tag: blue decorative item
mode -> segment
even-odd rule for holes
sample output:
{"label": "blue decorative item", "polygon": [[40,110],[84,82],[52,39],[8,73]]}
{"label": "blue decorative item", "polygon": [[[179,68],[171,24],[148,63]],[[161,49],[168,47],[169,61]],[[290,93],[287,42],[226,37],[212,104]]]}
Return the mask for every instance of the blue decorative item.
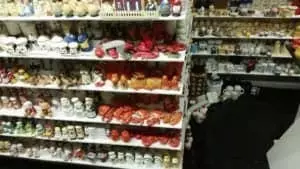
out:
{"label": "blue decorative item", "polygon": [[162,0],[161,5],[160,3],[160,8],[159,13],[160,11],[161,16],[169,16],[171,13],[171,6],[168,0]]}
{"label": "blue decorative item", "polygon": [[32,2],[29,1],[31,0],[21,0],[21,7],[20,16],[30,16],[34,15],[34,10]]}
{"label": "blue decorative item", "polygon": [[196,42],[195,42],[191,44],[191,52],[192,54],[196,54],[198,51],[198,46]]}
{"label": "blue decorative item", "polygon": [[74,35],[69,33],[65,35],[67,36],[64,37],[64,41],[68,43],[77,42],[77,37]]}
{"label": "blue decorative item", "polygon": [[93,50],[93,46],[90,44],[87,33],[80,33],[77,40],[78,40],[79,45],[81,50],[85,52],[88,52]]}

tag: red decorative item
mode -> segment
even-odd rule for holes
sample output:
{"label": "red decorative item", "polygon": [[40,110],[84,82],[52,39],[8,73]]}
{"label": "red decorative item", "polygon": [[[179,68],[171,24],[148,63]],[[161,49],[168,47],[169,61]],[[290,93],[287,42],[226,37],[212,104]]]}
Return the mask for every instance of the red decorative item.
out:
{"label": "red decorative item", "polygon": [[110,56],[115,59],[119,57],[119,55],[116,49],[114,48],[108,49],[108,52],[107,52],[109,56]]}
{"label": "red decorative item", "polygon": [[142,143],[145,147],[149,147],[154,143],[155,143],[157,139],[156,140],[155,136],[142,136],[141,141],[142,139]]}
{"label": "red decorative item", "polygon": [[118,141],[119,139],[120,134],[119,134],[118,130],[113,129],[112,131],[111,129],[110,135],[111,139],[115,141]]}
{"label": "red decorative item", "polygon": [[110,109],[107,113],[105,113],[102,117],[103,121],[108,122],[109,122],[113,119],[114,115],[113,117],[114,114],[113,113],[115,110],[115,108]]}
{"label": "red decorative item", "polygon": [[300,39],[294,39],[292,45],[293,43],[293,48],[296,49],[298,47],[300,47]]}
{"label": "red decorative item", "polygon": [[78,149],[74,150],[73,154],[73,158],[74,157],[78,159],[83,160],[83,159],[85,155],[84,151],[80,148],[76,148]]}
{"label": "red decorative item", "polygon": [[159,137],[158,138],[159,142],[164,145],[167,144],[169,139],[167,139],[169,138],[165,136],[161,136]]}
{"label": "red decorative item", "polygon": [[179,146],[180,142],[180,137],[172,137],[174,138],[170,138],[168,141],[168,143],[171,147],[175,147],[174,148]]}
{"label": "red decorative item", "polygon": [[126,111],[123,111],[121,115],[120,114],[120,118],[122,122],[122,123],[127,124],[129,124],[131,121],[133,112],[130,110]]}
{"label": "red decorative item", "polygon": [[103,49],[99,47],[97,49],[96,47],[95,54],[96,56],[100,58],[104,57],[105,53]]}
{"label": "red decorative item", "polygon": [[130,134],[127,130],[123,130],[121,133],[121,139],[125,142],[129,142],[131,138]]}
{"label": "red decorative item", "polygon": [[110,111],[111,107],[108,105],[100,105],[98,108],[98,113],[100,116],[104,116],[106,113]]}
{"label": "red decorative item", "polygon": [[142,123],[140,124],[144,123],[145,120],[149,117],[149,113],[148,111],[143,109],[138,109],[140,110],[136,110],[132,115],[132,117],[131,122],[135,124]]}
{"label": "red decorative item", "polygon": [[293,6],[297,6],[298,7],[295,12],[295,15],[300,15],[300,0],[293,0],[291,5]]}
{"label": "red decorative item", "polygon": [[153,126],[157,124],[160,124],[160,120],[162,116],[162,112],[157,110],[153,110],[155,111],[151,111],[150,115],[147,121],[147,125],[149,126]]}

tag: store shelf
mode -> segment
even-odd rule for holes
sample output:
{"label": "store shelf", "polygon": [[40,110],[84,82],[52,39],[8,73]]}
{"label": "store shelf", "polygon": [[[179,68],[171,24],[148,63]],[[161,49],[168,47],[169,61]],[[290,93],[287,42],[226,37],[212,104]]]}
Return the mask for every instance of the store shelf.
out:
{"label": "store shelf", "polygon": [[[98,116],[95,118],[91,118],[81,117],[81,118],[74,116],[70,117],[66,116],[65,117],[63,112],[53,112],[53,117],[47,117],[43,118],[38,116],[34,117],[25,117],[24,114],[24,110],[20,109],[19,110],[9,109],[0,109],[0,116],[12,117],[23,118],[41,119],[57,121],[76,122],[86,123],[101,124],[106,124],[123,125],[136,126],[140,126],[149,127],[148,125],[144,124],[124,124],[119,121],[115,120],[112,120],[112,121],[108,123],[102,120],[102,118]],[[181,129],[182,127],[182,119],[179,123],[173,126],[168,124],[160,124],[152,126],[150,127],[157,128],[176,129]]]}
{"label": "store shelf", "polygon": [[299,37],[283,36],[285,37],[271,36],[248,36],[250,37],[244,36],[239,37],[229,36],[194,36],[191,38],[196,39],[202,40],[219,39],[224,40],[228,39],[243,40],[247,40],[245,39],[252,40],[288,40],[299,39]]}
{"label": "store shelf", "polygon": [[26,55],[11,55],[5,52],[1,52],[0,54],[0,58],[14,58],[35,59],[43,59],[68,60],[73,60],[94,61],[142,61],[163,62],[184,62],[185,60],[186,51],[183,51],[179,52],[179,54],[178,58],[169,57],[165,54],[163,53],[159,53],[159,57],[154,59],[133,58],[127,60],[120,57],[116,59],[111,58],[113,57],[105,56],[102,58],[95,56],[94,51],[90,52],[82,52],[77,55],[78,56],[66,55],[62,55],[58,53],[52,52],[30,52]]}
{"label": "store shelf", "polygon": [[[228,54],[212,54],[205,52],[201,53],[193,53],[190,55],[195,56],[213,56],[228,57],[247,57],[251,58],[249,57],[262,58],[270,58],[269,56],[263,55],[244,55]],[[274,55],[270,57],[272,58],[280,58],[285,59],[283,58],[290,59],[293,57],[290,54],[288,55],[284,55],[286,56],[282,55],[282,56],[280,55],[276,56],[278,55]]]}
{"label": "store shelf", "polygon": [[113,162],[109,161],[105,162],[102,162],[98,160],[96,162],[92,162],[87,160],[83,160],[73,159],[70,161],[64,161],[64,160],[59,158],[55,158],[50,155],[42,155],[38,158],[29,157],[25,155],[23,155],[13,156],[8,153],[2,153],[1,151],[0,156],[7,157],[24,159],[41,161],[59,163],[72,164],[89,166],[100,167],[116,168],[125,169],[138,169],[136,168],[145,169],[163,169],[163,167],[160,167],[156,165],[147,166],[143,165],[139,165],[131,163],[130,164],[126,163]]}
{"label": "store shelf", "polygon": [[[36,137],[32,135],[24,135],[6,134],[0,134],[0,136],[18,138],[25,138],[42,140],[53,141],[57,141],[73,143],[80,143],[95,144],[110,145],[119,146],[138,147],[142,147],[146,148],[144,145],[143,145],[141,140],[136,140],[138,139],[133,138],[128,142],[127,143],[122,141],[123,140],[114,141],[107,137],[103,138],[99,137],[99,136],[93,139],[91,139],[87,138],[83,139],[65,140],[57,138],[40,137]],[[147,148],[157,149],[172,150],[177,151],[181,151],[181,144],[177,147],[172,147],[166,144],[167,145],[163,145],[158,142],[157,142],[148,147]]]}
{"label": "store shelf", "polygon": [[179,96],[183,94],[183,85],[179,84],[180,88],[179,90],[170,90],[156,89],[152,90],[140,89],[141,90],[128,89],[114,88],[111,82],[112,81],[106,81],[104,86],[100,87],[96,87],[96,86],[92,84],[90,85],[85,85],[74,87],[63,88],[56,85],[32,85],[24,83],[19,82],[14,84],[0,84],[0,87],[11,88],[20,88],[39,89],[44,89],[61,90],[65,90],[84,91],[95,91],[104,92],[123,93],[132,93],[147,94],[151,94],[170,95],[177,95]]}
{"label": "store shelf", "polygon": [[267,20],[278,19],[288,19],[286,20],[295,19],[300,19],[300,16],[283,17],[274,17],[258,16],[202,16],[195,13],[194,12],[193,17],[196,19],[263,19]]}
{"label": "store shelf", "polygon": [[166,17],[158,16],[112,16],[102,16],[92,17],[88,16],[82,17],[75,16],[71,17],[64,17],[46,16],[29,16],[25,17],[15,16],[10,16],[0,17],[0,21],[170,21],[181,20],[185,20],[186,16],[184,11],[180,16],[170,16]]}
{"label": "store shelf", "polygon": [[279,77],[285,77],[296,78],[300,78],[300,74],[291,75],[285,74],[276,75],[273,73],[265,73],[255,72],[253,71],[248,73],[246,72],[234,72],[220,71],[217,71],[213,72],[207,72],[211,74],[213,74],[211,73],[218,74],[223,75],[221,74],[228,75],[236,75],[251,76],[263,76],[276,77],[274,76]]}

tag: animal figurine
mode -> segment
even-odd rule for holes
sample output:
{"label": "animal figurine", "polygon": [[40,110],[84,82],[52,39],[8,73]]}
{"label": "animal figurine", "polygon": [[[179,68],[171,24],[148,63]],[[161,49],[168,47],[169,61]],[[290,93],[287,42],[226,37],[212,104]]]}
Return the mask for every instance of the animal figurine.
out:
{"label": "animal figurine", "polygon": [[74,115],[73,109],[73,105],[72,107],[70,100],[67,98],[62,98],[60,99],[61,101],[61,109],[65,116],[69,117]]}
{"label": "animal figurine", "polygon": [[23,107],[25,114],[24,113],[25,117],[34,117],[36,114],[36,110],[33,105],[31,101],[26,101],[23,105]]}
{"label": "animal figurine", "polygon": [[42,118],[47,117],[45,116],[52,117],[53,116],[50,104],[48,102],[44,101],[43,101],[39,103],[39,105],[41,109],[41,116]]}

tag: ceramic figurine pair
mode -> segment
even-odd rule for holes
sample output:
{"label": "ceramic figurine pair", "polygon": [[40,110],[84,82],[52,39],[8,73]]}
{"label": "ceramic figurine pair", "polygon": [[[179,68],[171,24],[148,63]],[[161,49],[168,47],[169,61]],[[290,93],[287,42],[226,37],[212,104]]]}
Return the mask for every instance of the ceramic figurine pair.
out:
{"label": "ceramic figurine pair", "polygon": [[86,97],[85,99],[85,103],[83,104],[77,97],[73,97],[71,100],[71,101],[67,98],[61,98],[61,109],[65,116],[70,117],[74,115],[75,115],[82,118],[82,117],[95,118],[96,116],[94,101],[94,99],[92,98]]}
{"label": "ceramic figurine pair", "polygon": [[181,2],[182,1],[178,0],[173,1],[173,4],[171,4],[170,5],[169,0],[163,0],[160,5],[160,11],[159,11],[162,17],[163,16],[168,16],[172,13],[173,16],[180,16],[181,10],[182,9]]}

